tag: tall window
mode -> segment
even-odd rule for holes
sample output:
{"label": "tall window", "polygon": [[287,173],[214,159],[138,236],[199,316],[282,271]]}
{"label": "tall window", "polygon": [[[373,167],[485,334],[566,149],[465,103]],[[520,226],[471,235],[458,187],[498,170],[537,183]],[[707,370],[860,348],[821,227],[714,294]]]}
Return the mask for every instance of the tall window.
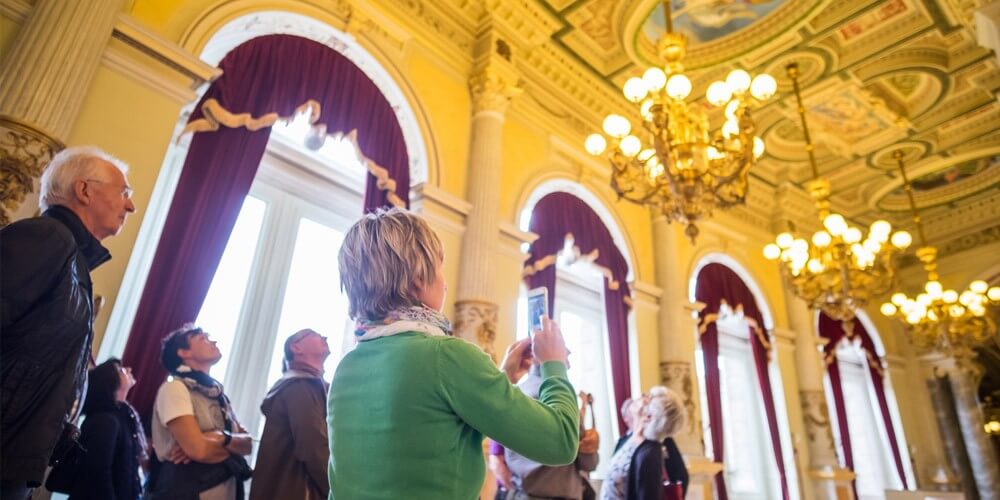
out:
{"label": "tall window", "polygon": [[[870,376],[863,351],[855,344],[844,341],[837,348],[837,360],[840,371],[856,478],[857,493],[861,500],[885,500],[885,489],[901,489],[880,410],[871,389]],[[830,415],[837,415],[832,407],[833,398],[828,386],[827,401],[831,403]]]}
{"label": "tall window", "polygon": [[[728,496],[735,500],[767,500],[781,497],[780,478],[772,449],[770,433],[748,334],[749,324],[741,317],[730,312],[717,321],[719,336],[719,367],[724,443],[724,471]],[[711,429],[705,387],[703,355],[699,347],[695,365],[700,384],[702,419],[706,454],[713,455],[710,433],[720,431]],[[783,422],[784,408],[779,376],[772,371],[772,390],[779,419],[779,428],[787,429],[787,422]],[[790,453],[784,449],[786,470],[791,469]],[[788,472],[790,489],[795,487],[792,474]],[[788,443],[788,436],[782,435],[782,443]]]}
{"label": "tall window", "polygon": [[289,124],[276,126],[253,187],[245,200],[197,320],[218,342],[224,358],[213,369],[212,375],[223,382],[245,427],[259,433],[262,422],[259,405],[268,388],[281,376],[284,340],[299,329],[310,328],[329,338],[331,353],[325,365],[325,377],[330,380],[338,362],[350,347],[352,326],[347,316],[348,300],[341,291],[337,257],[346,229],[360,215],[365,172],[351,143],[330,138],[315,152],[299,146],[305,134],[301,118]]}
{"label": "tall window", "polygon": [[[598,452],[600,461],[597,470],[590,475],[596,479],[603,479],[610,464],[617,438],[617,412],[610,382],[611,373],[607,335],[607,322],[604,311],[605,307],[603,296],[603,277],[590,263],[580,262],[571,265],[564,259],[560,259],[557,269],[557,278],[554,310],[552,316],[559,322],[567,347],[571,353],[568,378],[576,390],[591,393],[594,399],[594,423],[601,438]],[[518,338],[527,337],[527,309],[523,293],[518,303]],[[591,421],[588,415],[587,424]]]}

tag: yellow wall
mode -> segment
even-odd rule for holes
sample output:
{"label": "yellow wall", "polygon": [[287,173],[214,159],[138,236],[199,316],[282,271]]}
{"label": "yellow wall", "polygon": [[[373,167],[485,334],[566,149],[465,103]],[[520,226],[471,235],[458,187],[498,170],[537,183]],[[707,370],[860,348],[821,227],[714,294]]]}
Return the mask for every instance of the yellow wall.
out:
{"label": "yellow wall", "polygon": [[[579,155],[582,138],[577,133],[551,127],[534,118],[542,111],[524,94],[511,105],[503,131],[499,208],[502,220],[516,226],[525,199],[539,183],[554,176],[577,181],[597,196],[612,213],[626,239],[635,280],[651,290],[660,287],[680,287],[686,290],[696,265],[708,253],[724,253],[739,262],[761,289],[775,326],[787,329],[789,322],[778,266],[762,257],[761,248],[774,237],[766,228],[754,227],[730,213],[717,212],[713,220],[702,224],[697,244],[690,245],[680,225],[671,226],[677,246],[668,253],[654,242],[651,219],[645,207],[616,201],[607,183],[606,168]],[[109,300],[96,322],[98,345],[103,338],[135,240],[183,104],[142,79],[104,65],[98,71],[70,137],[69,144],[95,144],[122,158],[132,166],[130,177],[139,211],[130,219],[122,234],[106,242],[115,258],[94,273],[95,292]],[[456,69],[422,47],[444,44],[443,40],[413,32],[405,50],[395,52],[392,66],[402,72],[400,86],[411,90],[414,110],[427,128],[424,139],[436,173],[435,184],[444,194],[463,200],[466,195],[471,119],[471,107],[467,79],[473,67]],[[925,468],[941,460],[939,443],[921,373],[899,329],[872,309],[869,314],[880,331],[888,352],[903,359],[892,375],[907,438],[918,450],[917,459]],[[674,342],[694,346],[689,331],[670,332],[660,322],[658,296],[637,292],[633,315],[637,385],[643,390],[660,383],[661,344]],[[129,4],[129,14],[167,41],[179,44],[195,43],[184,39],[196,22],[224,3],[213,0],[136,0]],[[502,235],[492,274],[495,298],[500,307],[496,349],[499,354],[514,339],[521,264],[516,236]],[[462,241],[462,218],[450,209],[445,196],[428,208],[447,253],[446,275],[449,288],[446,311],[453,311]],[[973,261],[995,261],[1000,252],[1000,242],[976,251],[972,259],[946,258],[942,263],[942,281],[949,287],[960,288],[986,270],[961,265]],[[794,346],[789,339],[778,358],[793,433],[802,433]],[[262,3],[245,0],[241,4],[299,11],[306,9],[330,9],[333,2],[276,0]],[[405,27],[410,21],[396,10],[357,1],[352,8],[390,19]],[[669,253],[676,253],[669,283],[657,283],[655,260]],[[10,46],[18,24],[0,16],[0,53]],[[167,66],[154,64],[167,86],[176,86],[177,75]],[[378,49],[379,41],[361,36],[361,45]],[[390,51],[372,50],[373,54],[384,61]],[[132,57],[149,65],[142,55],[132,53]],[[686,359],[693,362],[693,350]]]}
{"label": "yellow wall", "polygon": [[88,96],[68,140],[69,145],[94,144],[112,153],[130,165],[129,181],[135,190],[134,199],[138,211],[129,218],[121,234],[104,242],[114,258],[94,272],[95,293],[106,298],[107,302],[95,322],[95,345],[100,345],[126,267],[153,187],[164,159],[164,155],[180,113],[180,104],[118,72],[102,67],[97,71]]}

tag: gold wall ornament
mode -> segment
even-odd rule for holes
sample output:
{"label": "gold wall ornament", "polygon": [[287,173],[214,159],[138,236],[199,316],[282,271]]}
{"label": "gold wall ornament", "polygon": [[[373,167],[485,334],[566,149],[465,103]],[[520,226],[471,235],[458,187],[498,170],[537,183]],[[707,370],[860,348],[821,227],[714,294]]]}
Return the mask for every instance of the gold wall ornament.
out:
{"label": "gold wall ornament", "polygon": [[910,205],[921,246],[916,253],[927,274],[927,280],[923,287],[924,291],[912,298],[901,292],[892,295],[890,301],[882,304],[880,310],[883,315],[903,321],[912,343],[921,349],[932,350],[960,359],[973,358],[974,354],[973,348],[981,345],[997,334],[997,324],[987,312],[988,307],[1000,305],[1000,287],[991,287],[984,281],[979,280],[971,282],[966,290],[959,292],[953,289],[944,289],[937,272],[937,248],[927,245],[921,218],[916,205],[911,184],[906,173],[902,151],[896,150],[893,155],[898,167]]}
{"label": "gold wall ornament", "polygon": [[28,195],[34,191],[34,182],[40,177],[43,170],[54,154],[63,148],[63,144],[36,128],[6,116],[0,116],[0,226],[6,225],[12,222],[13,213],[25,200]]}
{"label": "gold wall ornament", "polygon": [[620,199],[657,208],[668,220],[686,224],[685,232],[693,243],[698,233],[696,222],[710,216],[714,209],[743,204],[747,194],[749,169],[764,152],[764,141],[755,135],[755,126],[750,114],[750,107],[773,96],[777,88],[776,80],[766,73],[753,77],[742,69],[733,70],[724,81],[713,82],[706,90],[705,99],[715,107],[723,108],[726,120],[719,130],[711,131],[708,117],[703,109],[686,101],[692,90],[691,80],[683,73],[683,60],[688,46],[685,35],[672,32],[669,0],[663,2],[667,20],[666,31],[657,44],[660,57],[666,64],[662,67],[649,67],[641,77],[628,78],[622,89],[624,96],[634,104],[643,121],[641,130],[635,129],[625,116],[610,113],[603,122],[604,135],[597,133],[589,135],[583,146],[593,156],[605,155],[612,167],[610,184]]}
{"label": "gold wall ornament", "polygon": [[792,82],[807,152],[814,179],[807,184],[807,189],[814,200],[823,229],[813,234],[810,239],[798,238],[787,232],[777,235],[775,242],[764,247],[763,252],[766,259],[779,261],[782,274],[797,296],[806,301],[810,308],[820,310],[850,328],[857,309],[865,307],[871,299],[891,289],[894,274],[893,257],[911,243],[912,237],[905,231],[893,231],[889,222],[882,220],[875,221],[870,227],[866,238],[860,228],[851,226],[843,216],[830,210],[830,185],[828,180],[820,179],[798,83],[799,71],[796,62],[787,66],[787,73]]}
{"label": "gold wall ornament", "polygon": [[454,335],[476,343],[487,353],[494,362],[499,362],[495,348],[495,343],[498,320],[498,306],[490,302],[475,300],[460,300],[455,303],[455,314]]}

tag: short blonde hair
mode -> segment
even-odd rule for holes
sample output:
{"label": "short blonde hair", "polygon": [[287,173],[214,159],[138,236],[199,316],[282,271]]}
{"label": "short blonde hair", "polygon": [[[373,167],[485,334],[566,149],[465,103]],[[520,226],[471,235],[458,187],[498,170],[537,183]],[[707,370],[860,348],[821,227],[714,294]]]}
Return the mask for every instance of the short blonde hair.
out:
{"label": "short blonde hair", "polygon": [[339,255],[341,288],[348,295],[350,316],[355,319],[368,320],[384,318],[388,312],[396,309],[421,305],[416,291],[434,280],[439,262],[444,259],[442,246],[436,234],[422,218],[404,209],[382,209],[366,214],[347,231]]}
{"label": "short blonde hair", "polygon": [[643,430],[643,437],[657,441],[661,441],[677,433],[684,425],[686,421],[686,412],[682,398],[674,391],[662,386],[657,386],[650,389],[649,396],[649,401],[644,411],[650,418],[649,424]]}

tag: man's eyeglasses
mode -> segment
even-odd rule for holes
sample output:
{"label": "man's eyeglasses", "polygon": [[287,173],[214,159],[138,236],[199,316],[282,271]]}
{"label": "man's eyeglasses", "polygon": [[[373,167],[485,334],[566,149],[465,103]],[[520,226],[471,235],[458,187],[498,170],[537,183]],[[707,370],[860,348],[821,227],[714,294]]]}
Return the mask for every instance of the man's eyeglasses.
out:
{"label": "man's eyeglasses", "polygon": [[[121,195],[126,199],[131,199],[134,192],[133,188],[126,184],[121,188]],[[87,178],[89,179],[84,179],[85,182],[93,182],[103,184],[112,185],[112,183],[103,180],[95,179],[91,179]]]}

